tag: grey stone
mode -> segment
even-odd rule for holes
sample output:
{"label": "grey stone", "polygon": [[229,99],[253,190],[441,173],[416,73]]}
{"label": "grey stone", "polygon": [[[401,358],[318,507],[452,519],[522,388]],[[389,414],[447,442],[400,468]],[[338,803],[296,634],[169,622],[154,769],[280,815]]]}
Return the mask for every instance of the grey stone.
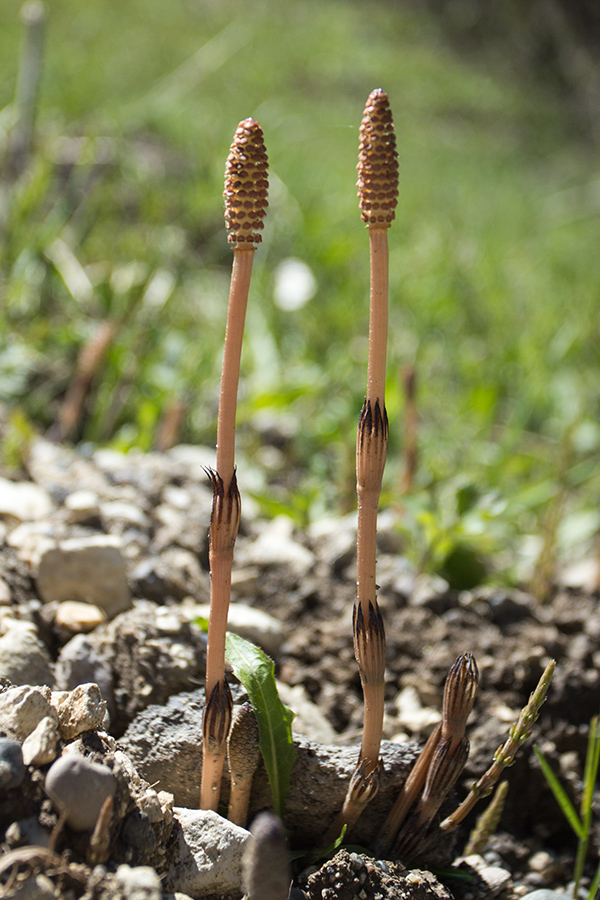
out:
{"label": "grey stone", "polygon": [[50,716],[46,716],[39,722],[34,731],[30,733],[23,743],[23,758],[26,765],[42,766],[54,761],[58,754],[58,747],[60,736],[56,720]]}
{"label": "grey stone", "polygon": [[240,558],[239,562],[242,566],[257,565],[268,567],[280,566],[285,568],[288,573],[297,579],[303,578],[312,569],[317,559],[314,553],[299,542],[293,536],[294,528],[292,520],[288,516],[281,515],[276,517],[265,526],[256,540],[246,545],[243,552],[239,553]]}
{"label": "grey stone", "polygon": [[73,637],[61,650],[55,667],[56,687],[60,690],[72,690],[78,685],[88,683],[96,683],[100,688],[102,696],[106,701],[110,717],[113,718],[115,713],[115,704],[113,690],[113,675],[110,663],[100,651],[98,637],[79,634]]}
{"label": "grey stone", "polygon": [[242,858],[244,848],[250,836],[248,832],[211,811],[203,810],[175,808],[175,820],[180,826],[171,864],[163,876],[163,886],[166,891],[181,891],[199,900],[207,896],[241,896]]}
{"label": "grey stone", "polygon": [[2,622],[6,630],[0,639],[0,676],[7,678],[14,685],[53,685],[54,679],[51,668],[50,657],[44,645],[39,638],[35,626],[27,621],[10,619]]}
{"label": "grey stone", "polygon": [[96,604],[111,618],[131,607],[131,601],[124,558],[118,545],[119,541],[109,535],[63,541],[59,546],[46,551],[41,558],[36,580],[40,595],[45,602],[60,602],[68,600],[82,601]]}
{"label": "grey stone", "polygon": [[91,683],[77,686],[70,692],[53,692],[51,702],[56,710],[61,737],[68,742],[84,732],[101,727],[106,713],[106,703],[103,699],[98,684]]}
{"label": "grey stone", "polygon": [[[262,610],[243,603],[236,602],[230,604],[227,626],[228,630],[242,637],[261,648],[267,655],[274,655],[279,651],[283,638],[283,625],[275,618]],[[199,606],[185,608],[191,619],[198,616],[209,618],[210,604],[200,604]]]}
{"label": "grey stone", "polygon": [[20,786],[25,778],[26,770],[23,758],[22,746],[19,742],[8,738],[0,738],[0,790],[5,791]]}
{"label": "grey stone", "polygon": [[50,702],[51,693],[49,688],[41,688],[24,685],[9,688],[0,694],[0,727],[22,742],[34,731],[42,720],[47,717],[57,722],[57,715]]}
{"label": "grey stone", "polygon": [[117,782],[111,770],[106,766],[92,762],[85,757],[69,752],[54,762],[48,771],[45,781],[46,792],[57,808],[66,815],[66,822],[75,831],[81,832],[93,830],[104,802],[115,794]]}

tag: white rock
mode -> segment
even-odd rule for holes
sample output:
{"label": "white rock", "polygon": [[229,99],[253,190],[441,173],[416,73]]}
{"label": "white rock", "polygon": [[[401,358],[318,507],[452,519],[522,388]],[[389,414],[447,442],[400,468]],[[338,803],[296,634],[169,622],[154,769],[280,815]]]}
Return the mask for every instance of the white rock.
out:
{"label": "white rock", "polygon": [[398,723],[413,733],[418,733],[441,721],[441,713],[437,710],[423,706],[416,690],[413,686],[407,686],[399,692],[395,698],[394,702],[398,715]]}
{"label": "white rock", "polygon": [[333,727],[313,701],[311,700],[302,684],[291,686],[277,681],[277,688],[281,701],[292,710],[295,714],[292,724],[293,733],[302,735],[321,744],[334,744],[338,735]]}
{"label": "white rock", "polygon": [[181,827],[172,867],[164,873],[163,888],[167,891],[181,891],[199,900],[212,895],[241,895],[241,875],[243,850],[250,836],[249,832],[224,819],[213,811],[178,808],[173,812]]}
{"label": "white rock", "polygon": [[49,515],[54,507],[49,494],[45,489],[31,482],[13,482],[0,477],[0,516],[7,516],[23,522],[43,519]]}
{"label": "white rock", "polygon": [[57,715],[50,702],[51,692],[48,687],[19,686],[10,688],[0,694],[0,724],[3,729],[18,740],[23,741],[35,730],[43,719],[49,718],[57,724]]}
{"label": "white rock", "polygon": [[122,500],[115,500],[102,503],[100,511],[103,520],[108,523],[115,522],[123,522],[129,525],[136,526],[144,530],[149,528],[149,520],[143,511],[133,503],[126,502]]}
{"label": "white rock", "polygon": [[119,539],[108,535],[64,541],[59,546],[45,552],[41,558],[37,575],[37,585],[40,595],[45,602],[59,602],[71,600],[93,603],[103,609],[110,618],[130,608],[131,602],[124,557],[121,552]]}
{"label": "white rock", "polygon": [[87,633],[93,630],[101,624],[106,621],[106,613],[94,604],[75,601],[64,601],[58,605],[55,615],[54,623],[57,627],[65,629],[73,634],[80,633]]}
{"label": "white rock", "polygon": [[89,684],[79,685],[69,692],[51,692],[51,702],[56,711],[61,735],[64,740],[71,740],[86,731],[101,727],[106,713],[106,702],[102,698],[101,692],[97,684]]}
{"label": "white rock", "polygon": [[50,716],[45,716],[23,742],[22,750],[25,765],[42,766],[54,761],[58,754],[58,744],[60,737],[56,720]]}
{"label": "white rock", "polygon": [[[262,610],[240,603],[230,603],[228,619],[228,630],[244,638],[264,650],[267,654],[272,655],[279,650],[283,637],[283,626],[277,619]],[[209,618],[210,604],[200,604],[186,608],[186,613],[193,619],[199,616]]]}
{"label": "white rock", "polygon": [[51,670],[50,659],[45,646],[38,637],[35,626],[30,622],[12,619],[4,619],[2,625],[5,632],[0,638],[0,677],[5,677],[15,685],[54,685],[54,677]]}
{"label": "white rock", "polygon": [[94,491],[86,489],[81,489],[72,492],[66,498],[64,504],[65,508],[68,512],[68,521],[72,523],[84,522],[100,515],[99,500],[99,495]]}
{"label": "white rock", "polygon": [[54,527],[50,521],[43,521],[39,522],[23,522],[10,532],[7,538],[7,544],[16,550],[19,558],[30,565],[36,570],[43,554],[56,546],[56,540],[54,534]]}
{"label": "white rock", "polygon": [[493,898],[504,892],[511,882],[511,873],[504,869],[498,866],[490,866],[479,854],[474,854],[464,858],[465,863],[474,869],[487,886],[486,897]]}
{"label": "white rock", "polygon": [[161,900],[162,894],[160,880],[155,870],[148,866],[131,867],[127,865],[119,865],[115,874],[115,879],[123,889],[125,897],[129,900]]}
{"label": "white rock", "polygon": [[243,565],[252,564],[266,566],[283,566],[291,574],[298,578],[305,576],[316,562],[316,555],[293,539],[294,524],[288,516],[280,515],[269,522],[256,540],[246,546],[243,561]]}

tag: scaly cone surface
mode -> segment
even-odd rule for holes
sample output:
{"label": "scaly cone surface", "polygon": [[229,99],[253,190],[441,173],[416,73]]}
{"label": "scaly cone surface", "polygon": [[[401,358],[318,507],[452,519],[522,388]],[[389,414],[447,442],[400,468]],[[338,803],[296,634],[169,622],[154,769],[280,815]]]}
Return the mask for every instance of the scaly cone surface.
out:
{"label": "scaly cone surface", "polygon": [[220,392],[217,433],[216,471],[208,472],[213,488],[213,504],[210,528],[209,556],[211,587],[206,676],[206,703],[203,724],[203,756],[200,807],[217,811],[228,735],[232,712],[231,697],[224,678],[225,638],[231,591],[231,576],[234,547],[240,520],[241,503],[235,471],[235,432],[237,397],[243,334],[254,252],[260,242],[268,196],[267,160],[262,130],[256,121],[250,118],[241,122],[237,128],[227,161],[225,175],[225,219],[229,241],[234,247]]}

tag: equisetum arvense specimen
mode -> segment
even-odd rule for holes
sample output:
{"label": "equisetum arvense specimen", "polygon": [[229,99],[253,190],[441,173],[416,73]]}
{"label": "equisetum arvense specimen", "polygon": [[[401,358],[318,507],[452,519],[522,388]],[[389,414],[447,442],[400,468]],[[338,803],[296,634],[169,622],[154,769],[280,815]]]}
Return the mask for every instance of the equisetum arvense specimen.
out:
{"label": "equisetum arvense specimen", "polygon": [[218,411],[216,469],[209,472],[213,490],[213,504],[210,527],[209,550],[211,586],[206,675],[206,702],[203,721],[203,756],[200,807],[217,811],[227,738],[231,724],[232,708],[231,695],[224,676],[225,638],[231,590],[231,576],[234,546],[239,526],[241,505],[235,470],[235,432],[237,397],[242,343],[248,295],[255,249],[260,242],[268,195],[267,157],[260,125],[250,117],[239,124],[228,156],[225,174],[225,218],[229,241],[233,246],[233,260]]}

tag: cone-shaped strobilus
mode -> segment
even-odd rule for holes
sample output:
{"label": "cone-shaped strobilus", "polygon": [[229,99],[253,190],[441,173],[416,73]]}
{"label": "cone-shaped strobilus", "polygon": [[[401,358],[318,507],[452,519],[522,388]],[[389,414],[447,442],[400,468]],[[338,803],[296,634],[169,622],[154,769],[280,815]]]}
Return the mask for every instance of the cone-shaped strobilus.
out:
{"label": "cone-shaped strobilus", "polygon": [[206,702],[203,721],[203,756],[200,807],[217,811],[223,767],[232,713],[231,695],[224,677],[225,639],[230,598],[233,552],[240,519],[240,499],[234,465],[236,408],[243,334],[248,294],[255,248],[260,241],[267,204],[267,160],[261,127],[250,117],[239,124],[228,156],[225,175],[225,217],[229,241],[233,246],[233,260],[220,391],[217,432],[216,470],[209,472],[213,490],[213,504],[210,527],[209,555],[211,587],[206,676]]}
{"label": "cone-shaped strobilus", "polygon": [[329,832],[336,838],[344,824],[350,828],[378,789],[380,766],[379,758],[384,708],[385,635],[376,595],[376,539],[378,506],[388,441],[388,424],[385,406],[385,391],[388,313],[388,229],[395,216],[398,188],[398,166],[394,127],[387,94],[378,88],[369,95],[361,125],[357,184],[362,218],[369,232],[370,252],[370,310],[368,366],[366,398],[359,419],[357,439],[357,485],[358,507],[357,552],[357,596],[353,613],[354,648],[364,695],[364,714],[363,737],[358,764],[350,783],[343,808]]}

